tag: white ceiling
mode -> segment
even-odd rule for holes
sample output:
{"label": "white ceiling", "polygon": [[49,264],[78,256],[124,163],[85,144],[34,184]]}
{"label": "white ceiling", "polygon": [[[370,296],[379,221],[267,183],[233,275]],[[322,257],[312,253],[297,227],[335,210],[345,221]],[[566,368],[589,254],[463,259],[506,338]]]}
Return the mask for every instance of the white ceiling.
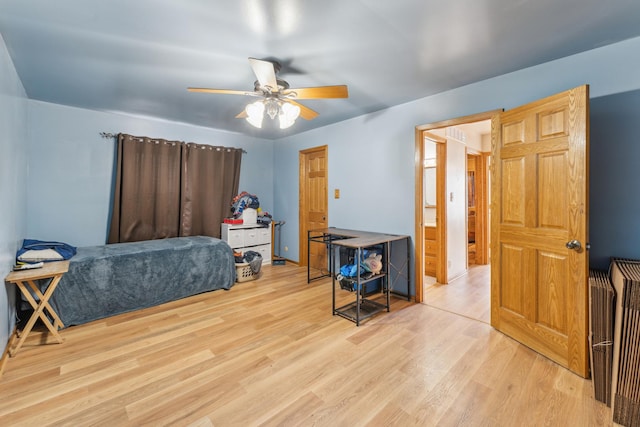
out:
{"label": "white ceiling", "polygon": [[[467,84],[640,35],[640,0],[197,0],[61,0],[0,0],[0,31],[29,98],[83,108],[153,117],[273,139],[355,117]],[[350,98],[300,101],[321,114],[311,122],[301,119],[284,132],[266,120],[263,129],[254,129],[244,120],[234,118],[253,97],[191,93],[185,90],[190,86],[252,91],[255,78],[246,58],[276,58],[284,65],[280,76],[296,87],[347,84]]]}

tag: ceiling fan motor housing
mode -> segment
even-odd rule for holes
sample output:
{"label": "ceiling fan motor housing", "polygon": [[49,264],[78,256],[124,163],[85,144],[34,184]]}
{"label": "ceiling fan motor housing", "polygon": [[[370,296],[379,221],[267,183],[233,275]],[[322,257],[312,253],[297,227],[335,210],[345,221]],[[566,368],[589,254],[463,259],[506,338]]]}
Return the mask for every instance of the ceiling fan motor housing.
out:
{"label": "ceiling fan motor housing", "polygon": [[276,79],[277,84],[278,86],[277,90],[270,89],[267,87],[262,87],[260,83],[257,79],[254,83],[254,89],[256,92],[260,92],[266,94],[268,94],[278,92],[289,89],[290,87],[289,83],[287,81],[280,79]]}

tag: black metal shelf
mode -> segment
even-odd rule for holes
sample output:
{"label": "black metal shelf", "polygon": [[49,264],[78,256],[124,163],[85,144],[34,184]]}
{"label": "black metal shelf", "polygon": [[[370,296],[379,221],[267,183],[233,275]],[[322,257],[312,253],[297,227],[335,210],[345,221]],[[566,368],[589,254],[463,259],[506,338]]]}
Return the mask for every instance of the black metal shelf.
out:
{"label": "black metal shelf", "polygon": [[[358,245],[354,246],[348,245],[343,246],[339,240],[333,243],[333,250],[342,251],[346,251],[348,260],[355,262],[358,266],[356,275],[352,277],[345,277],[333,275],[332,279],[333,291],[333,314],[338,315],[354,322],[359,326],[361,322],[384,310],[390,311],[390,307],[388,274],[382,272],[378,274],[372,274],[361,270],[360,260],[364,257],[362,255],[365,250],[375,250],[382,255],[382,264],[388,268],[388,249],[387,245],[374,244]],[[336,289],[337,285],[342,290],[350,292],[355,295],[355,301],[341,307],[336,308]],[[385,303],[383,304],[368,298],[375,293],[380,294],[384,297]],[[367,290],[366,285],[375,281],[380,281],[379,287],[374,290]],[[333,260],[333,253],[331,257]]]}
{"label": "black metal shelf", "polygon": [[[365,278],[361,277],[359,281],[355,276],[354,278],[346,277],[342,279],[347,282],[351,285],[349,288],[339,280],[340,288],[347,291],[354,292],[358,289],[362,289],[363,285],[381,279],[387,275],[383,272]],[[363,296],[367,296],[364,294],[363,292]]]}
{"label": "black metal shelf", "polygon": [[360,313],[357,308],[358,302],[354,301],[348,304],[334,310],[334,314],[338,315],[352,321],[358,323],[386,309],[388,312],[388,307],[384,304],[365,298],[364,298],[359,301],[360,305]]}
{"label": "black metal shelf", "polygon": [[[410,299],[410,267],[411,249],[409,236],[352,230],[330,227],[316,230],[308,230],[307,265],[307,282],[326,277],[331,277],[333,302],[332,307],[333,315],[338,315],[354,322],[359,326],[361,321],[366,319],[383,310],[390,311],[390,294]],[[368,250],[382,254],[382,273],[364,278],[359,261],[357,271],[354,277],[347,280],[354,280],[343,290],[355,293],[355,301],[336,309],[336,289],[341,284],[337,278],[338,266],[342,264],[340,257],[340,249],[353,252],[349,257],[356,260],[362,259],[362,252]],[[311,244],[320,244],[326,247],[326,264],[320,266],[314,265],[313,270],[320,269],[320,275],[312,277]],[[406,250],[392,254],[392,245],[397,242],[406,242]],[[380,279],[380,287],[374,291],[365,289],[366,284]],[[384,304],[368,298],[375,293],[380,294],[385,300]],[[401,292],[397,287],[403,283],[407,293]]]}

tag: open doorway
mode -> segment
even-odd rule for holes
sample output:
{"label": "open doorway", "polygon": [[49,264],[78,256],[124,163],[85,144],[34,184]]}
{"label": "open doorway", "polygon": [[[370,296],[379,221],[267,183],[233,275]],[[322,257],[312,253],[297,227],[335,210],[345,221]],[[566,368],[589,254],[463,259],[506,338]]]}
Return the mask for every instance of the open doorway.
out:
{"label": "open doorway", "polygon": [[[422,162],[422,180],[425,197],[429,194],[430,158],[430,144],[435,134],[446,147],[444,159],[439,159],[445,170],[442,181],[438,183],[444,205],[443,214],[435,221],[429,209],[431,204],[426,198],[422,200],[423,211],[422,224],[423,236],[415,238],[421,240],[424,263],[422,286],[423,303],[490,324],[490,301],[491,293],[489,241],[489,163],[491,148],[491,112],[479,119],[477,116],[451,121],[440,126],[434,126],[422,132],[423,145]],[[429,239],[429,227],[435,223],[446,231],[442,241],[448,249],[432,261],[445,271],[445,280],[435,280],[431,272],[429,261],[434,255]]]}

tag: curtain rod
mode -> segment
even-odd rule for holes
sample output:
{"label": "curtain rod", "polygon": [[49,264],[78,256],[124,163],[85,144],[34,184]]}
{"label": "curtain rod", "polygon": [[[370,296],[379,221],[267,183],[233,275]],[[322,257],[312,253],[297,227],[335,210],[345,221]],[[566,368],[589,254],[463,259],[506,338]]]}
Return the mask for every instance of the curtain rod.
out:
{"label": "curtain rod", "polygon": [[[115,134],[107,132],[100,132],[99,134],[102,138],[107,139],[113,139],[117,138],[118,134]],[[242,153],[245,154],[248,152],[242,148]]]}

